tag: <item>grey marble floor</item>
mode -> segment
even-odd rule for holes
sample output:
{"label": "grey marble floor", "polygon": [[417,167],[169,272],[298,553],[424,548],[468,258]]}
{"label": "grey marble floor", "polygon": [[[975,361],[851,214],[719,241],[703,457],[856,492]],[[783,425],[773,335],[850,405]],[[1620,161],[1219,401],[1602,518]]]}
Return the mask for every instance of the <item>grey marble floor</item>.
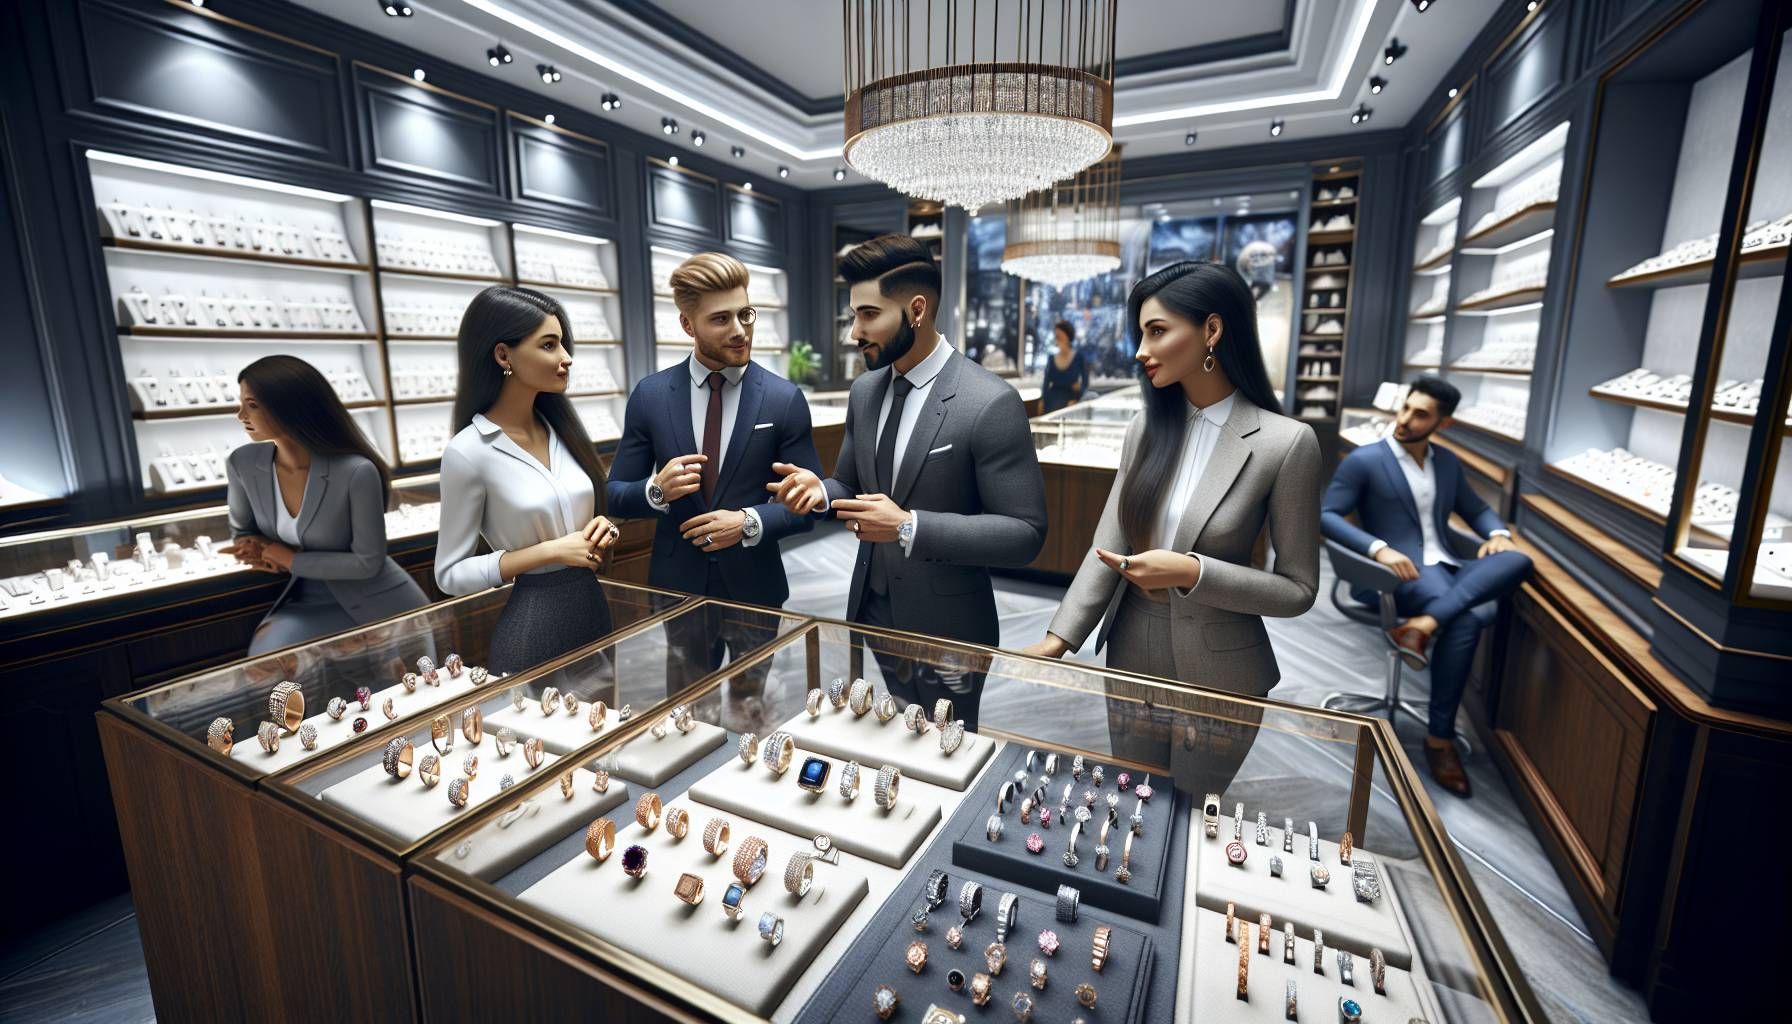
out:
{"label": "grey marble floor", "polygon": [[[1536,994],[1553,1020],[1581,1022],[1643,1021],[1648,1017],[1639,995],[1611,978],[1574,907],[1496,769],[1484,752],[1467,761],[1476,795],[1463,801],[1432,787],[1429,795]],[[127,895],[0,948],[0,1021],[137,1021],[154,1019],[134,916]],[[1323,595],[1307,616],[1267,623],[1284,678],[1271,696],[1294,703],[1316,703],[1330,690],[1377,692],[1385,663],[1382,642],[1369,628],[1346,619],[1332,607]],[[1313,779],[1347,776],[1349,766],[1338,751],[1303,737],[1279,734],[1255,746],[1228,795],[1270,807],[1310,801]],[[790,611],[842,617],[854,545],[843,532],[826,529],[785,548],[791,586]],[[1020,647],[1041,637],[1062,593],[1056,586],[1002,579],[997,594],[1004,647]],[[1378,785],[1372,800],[1369,833],[1385,862],[1413,852],[1391,795]],[[1399,731],[1409,758],[1420,759],[1421,726],[1402,720]],[[1425,698],[1425,673],[1409,673],[1405,684],[1415,699]],[[1424,885],[1414,885],[1402,898],[1425,898]],[[1103,657],[1084,650],[1076,658],[1099,665]],[[1323,570],[1322,587],[1330,588],[1330,572]]]}

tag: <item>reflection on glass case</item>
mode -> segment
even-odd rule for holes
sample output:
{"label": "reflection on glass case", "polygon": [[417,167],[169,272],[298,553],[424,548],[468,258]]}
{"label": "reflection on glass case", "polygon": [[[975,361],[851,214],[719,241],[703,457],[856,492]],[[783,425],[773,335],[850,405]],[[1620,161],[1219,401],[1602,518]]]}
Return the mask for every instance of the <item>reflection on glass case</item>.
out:
{"label": "reflection on glass case", "polygon": [[[539,934],[542,946],[587,959],[599,984],[636,987],[709,1019],[798,1021],[921,1019],[924,1007],[997,1007],[1032,1020],[1333,1020],[1517,1019],[1536,1011],[1496,937],[1485,932],[1477,896],[1385,723],[839,623],[813,622],[737,668],[677,697],[676,707],[605,730],[608,736],[526,779],[426,847],[416,865],[429,882],[467,895],[453,923],[477,947],[482,927]],[[451,1002],[491,998],[484,985],[515,982],[468,976],[446,958],[419,958],[420,984]],[[566,994],[538,992],[544,1008]]]}
{"label": "reflection on glass case", "polygon": [[[247,568],[220,550],[232,543],[226,508],[221,506],[22,535],[0,540],[0,620],[10,620],[48,610],[105,602],[129,594],[164,591],[204,580],[250,574]],[[428,475],[393,481],[393,506],[385,515],[389,543],[434,534],[439,520],[438,476]]]}
{"label": "reflection on glass case", "polygon": [[[411,722],[485,688],[495,679],[483,668],[494,628],[509,596],[509,588],[497,588],[422,608],[375,624],[236,663],[153,688],[120,700],[127,716],[141,716],[188,748],[230,761],[234,770],[257,776],[273,773],[344,748],[360,737],[382,733],[392,722]],[[655,617],[686,599],[682,595],[605,581],[604,590],[618,629]]]}
{"label": "reflection on glass case", "polygon": [[1126,423],[1098,422],[1078,419],[1040,418],[1030,422],[1037,456],[1041,462],[1114,469],[1118,469],[1126,432]]}

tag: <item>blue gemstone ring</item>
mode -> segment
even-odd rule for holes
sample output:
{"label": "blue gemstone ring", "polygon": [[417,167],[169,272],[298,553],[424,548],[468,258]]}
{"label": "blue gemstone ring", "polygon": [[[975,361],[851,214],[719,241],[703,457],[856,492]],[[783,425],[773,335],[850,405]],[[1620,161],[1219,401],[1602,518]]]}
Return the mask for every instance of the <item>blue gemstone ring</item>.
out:
{"label": "blue gemstone ring", "polygon": [[1360,1005],[1354,1000],[1344,997],[1340,997],[1338,1005],[1339,1018],[1340,1024],[1358,1024],[1362,1019],[1362,1010]]}
{"label": "blue gemstone ring", "polygon": [[811,756],[805,759],[799,772],[798,785],[809,792],[820,793],[824,791],[831,767],[830,762],[822,758]]}

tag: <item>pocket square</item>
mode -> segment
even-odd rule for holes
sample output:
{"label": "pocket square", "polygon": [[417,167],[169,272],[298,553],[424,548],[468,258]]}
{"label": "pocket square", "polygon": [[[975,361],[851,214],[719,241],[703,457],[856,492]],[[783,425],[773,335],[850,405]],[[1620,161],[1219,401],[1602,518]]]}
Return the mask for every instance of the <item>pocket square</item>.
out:
{"label": "pocket square", "polygon": [[950,450],[953,446],[951,443],[943,446],[930,450],[928,454],[929,456]]}
{"label": "pocket square", "polygon": [[758,423],[753,428],[754,430],[767,429],[776,425],[772,422]]}

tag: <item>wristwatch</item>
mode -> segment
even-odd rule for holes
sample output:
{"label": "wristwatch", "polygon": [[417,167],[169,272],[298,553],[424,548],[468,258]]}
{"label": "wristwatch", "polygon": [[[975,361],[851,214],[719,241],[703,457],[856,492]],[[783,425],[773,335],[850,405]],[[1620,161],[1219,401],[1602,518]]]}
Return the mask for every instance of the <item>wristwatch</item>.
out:
{"label": "wristwatch", "polygon": [[898,529],[898,542],[905,547],[911,546],[915,533],[915,520],[911,517],[903,522]]}
{"label": "wristwatch", "polygon": [[761,524],[756,517],[743,511],[743,523],[741,527],[742,538],[746,540],[753,540],[761,534]]}
{"label": "wristwatch", "polygon": [[662,490],[657,483],[650,481],[648,485],[647,492],[650,503],[657,506],[667,504]]}

